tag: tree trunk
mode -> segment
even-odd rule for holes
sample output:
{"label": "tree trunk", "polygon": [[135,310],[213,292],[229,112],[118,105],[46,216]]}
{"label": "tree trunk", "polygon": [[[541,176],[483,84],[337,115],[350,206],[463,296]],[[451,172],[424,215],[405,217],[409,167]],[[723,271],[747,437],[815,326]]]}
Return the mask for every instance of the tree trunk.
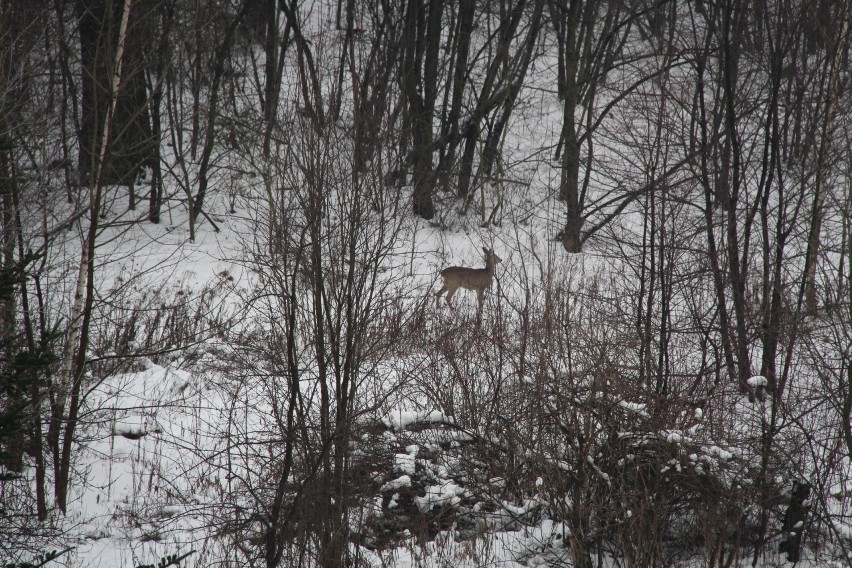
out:
{"label": "tree trunk", "polygon": [[437,74],[442,15],[443,0],[428,0],[428,6],[421,0],[410,0],[406,11],[404,56],[401,83],[407,100],[412,140],[413,198],[413,212],[424,219],[432,219],[435,214],[433,195],[435,176],[432,162],[433,144],[433,119],[435,100],[437,96]]}
{"label": "tree trunk", "polygon": [[277,0],[267,0],[265,11],[267,22],[265,48],[266,57],[265,66],[265,82],[264,89],[265,99],[264,114],[265,126],[263,142],[263,155],[269,157],[271,150],[271,142],[273,130],[277,120],[281,83],[286,52],[290,41],[291,21],[287,19],[283,35],[279,36],[280,13]]}
{"label": "tree trunk", "polygon": [[[89,335],[95,291],[94,286],[94,260],[102,197],[102,189],[108,175],[106,168],[108,146],[117,104],[117,94],[120,88],[126,35],[132,0],[125,0],[121,16],[114,62],[110,70],[110,99],[106,109],[97,157],[92,163],[93,184],[89,208],[90,219],[87,234],[83,241],[76,289],[67,340],[65,362],[62,388],[58,394],[57,415],[52,416],[52,424],[64,422],[64,429],[60,435],[56,430],[57,444],[61,438],[58,456],[54,456],[56,475],[54,491],[57,505],[62,512],[66,512],[72,455],[78,416],[84,395],[83,386],[89,343]],[[68,406],[67,416],[63,416],[66,397]]]}
{"label": "tree trunk", "polygon": [[826,164],[830,150],[830,143],[833,138],[831,134],[836,125],[836,102],[841,95],[840,91],[843,47],[848,43],[849,23],[848,18],[842,18],[842,30],[833,46],[833,52],[829,57],[830,66],[827,92],[825,98],[825,108],[819,149],[817,157],[815,192],[812,211],[811,228],[808,236],[805,281],[805,304],[807,312],[812,315],[816,315],[818,308],[816,277],[816,269],[823,218],[823,210],[826,197],[826,190],[823,186],[829,169]]}
{"label": "tree trunk", "polygon": [[[507,4],[501,18],[494,56],[489,63],[475,106],[468,119],[462,136],[465,140],[465,147],[459,168],[457,195],[465,199],[467,204],[472,198],[470,194],[474,159],[482,130],[482,121],[495,109],[501,106],[509,96],[509,89],[499,89],[501,79],[511,84],[513,80],[512,69],[517,68],[510,59],[510,46],[523,16],[526,0],[519,0],[514,5]],[[518,56],[518,63],[523,62],[524,52],[523,48]]]}
{"label": "tree trunk", "polygon": [[779,552],[786,552],[788,562],[797,563],[800,557],[801,540],[810,507],[804,503],[809,499],[811,490],[810,484],[804,481],[794,481],[790,503],[784,515],[782,527],[782,540],[779,546]]}
{"label": "tree trunk", "polygon": [[579,88],[576,80],[578,63],[576,40],[580,19],[582,2],[578,0],[571,0],[566,10],[561,5],[556,12],[565,11],[564,34],[561,40],[560,50],[563,54],[565,73],[560,82],[564,89],[562,139],[564,145],[561,162],[561,175],[559,197],[566,204],[566,216],[565,225],[561,233],[561,242],[567,253],[578,253],[582,251],[581,231],[582,223],[579,195],[579,175],[580,147],[575,120],[575,112],[579,99]]}
{"label": "tree trunk", "polygon": [[[76,0],[76,6],[80,33],[81,59],[84,71],[82,78],[82,112],[79,138],[81,183],[91,186],[95,183],[94,176],[100,175],[106,185],[130,185],[142,166],[150,165],[154,158],[154,143],[148,107],[141,52],[145,31],[143,11],[134,11],[127,27],[128,41],[125,42],[124,73],[120,91],[111,92],[111,75],[117,56],[122,3],[116,0]],[[101,153],[101,135],[113,95],[117,98],[103,164],[96,163]],[[105,168],[102,175],[98,173],[98,168]]]}
{"label": "tree trunk", "polygon": [[450,175],[456,164],[456,153],[461,137],[459,133],[459,124],[464,94],[467,84],[467,70],[476,3],[475,0],[463,0],[459,3],[456,48],[453,61],[452,92],[450,107],[443,129],[442,140],[443,155],[440,165],[442,186],[448,187],[450,183]]}
{"label": "tree trunk", "polygon": [[219,111],[219,102],[222,79],[224,75],[226,60],[230,55],[234,37],[237,29],[247,12],[250,0],[243,0],[240,10],[230,23],[221,42],[217,48],[215,56],[213,77],[211,82],[204,134],[204,143],[199,168],[198,189],[189,214],[195,223],[204,206],[209,180],[210,163],[216,138],[216,123]]}

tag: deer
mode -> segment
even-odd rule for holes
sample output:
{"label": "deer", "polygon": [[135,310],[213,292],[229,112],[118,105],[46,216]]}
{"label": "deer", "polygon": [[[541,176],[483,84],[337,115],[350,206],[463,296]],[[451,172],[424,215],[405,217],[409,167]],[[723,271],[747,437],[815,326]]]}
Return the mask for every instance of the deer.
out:
{"label": "deer", "polygon": [[453,310],[452,298],[458,289],[462,288],[476,291],[480,310],[482,308],[484,296],[484,290],[490,287],[493,279],[496,265],[503,260],[492,251],[483,247],[485,255],[485,268],[473,268],[454,266],[446,268],[439,273],[444,286],[435,294],[436,300],[436,306],[440,306],[440,298],[446,292],[445,302]]}

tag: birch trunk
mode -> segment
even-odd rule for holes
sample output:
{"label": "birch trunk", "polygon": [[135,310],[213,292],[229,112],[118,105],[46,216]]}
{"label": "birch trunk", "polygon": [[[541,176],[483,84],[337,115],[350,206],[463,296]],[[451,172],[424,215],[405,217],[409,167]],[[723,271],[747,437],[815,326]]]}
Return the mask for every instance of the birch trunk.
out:
{"label": "birch trunk", "polygon": [[[55,492],[56,504],[62,512],[66,512],[68,485],[70,477],[71,453],[79,410],[82,401],[80,396],[88,346],[88,331],[91,321],[91,313],[94,296],[94,256],[103,181],[109,136],[117,101],[117,96],[121,83],[121,71],[124,52],[128,18],[133,0],[125,0],[123,8],[115,59],[111,80],[110,102],[103,130],[95,172],[92,178],[94,182],[90,198],[90,223],[87,235],[83,242],[73,305],[71,309],[70,327],[64,355],[60,390],[54,415],[65,425],[62,434],[61,454],[56,469]],[[67,418],[64,413],[65,399],[69,399]],[[55,434],[59,438],[58,426]]]}

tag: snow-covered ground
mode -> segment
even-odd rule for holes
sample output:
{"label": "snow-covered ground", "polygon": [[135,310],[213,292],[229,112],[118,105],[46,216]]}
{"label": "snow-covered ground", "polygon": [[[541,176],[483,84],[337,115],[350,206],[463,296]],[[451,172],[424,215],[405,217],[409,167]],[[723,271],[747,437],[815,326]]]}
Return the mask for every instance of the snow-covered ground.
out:
{"label": "snow-covered ground", "polygon": [[[622,540],[649,528],[638,506],[653,508],[659,488],[693,492],[676,504],[689,510],[677,522],[702,509],[713,522],[695,529],[706,540],[669,565],[708,566],[711,537],[718,537],[720,550],[738,537],[725,529],[756,510],[737,510],[736,496],[758,489],[738,485],[758,477],[767,425],[778,423],[776,443],[789,454],[771,456],[785,475],[763,481],[771,498],[770,539],[758,566],[781,566],[786,562],[777,549],[783,511],[794,474],[813,473],[813,463],[832,464],[817,482],[824,501],[812,505],[821,522],[800,566],[841,566],[852,545],[852,463],[839,447],[824,401],[808,394],[820,375],[804,366],[776,410],[762,400],[749,401],[724,376],[719,386],[702,364],[712,348],[679,328],[669,346],[676,383],[668,400],[635,379],[637,307],[642,300],[633,262],[612,253],[644,230],[640,209],[631,205],[607,225],[608,239],[590,239],[582,254],[566,255],[554,237],[564,222],[564,205],[556,199],[560,171],[552,157],[561,131],[561,110],[552,90],[553,58],[538,58],[502,149],[503,182],[477,196],[467,217],[458,215],[459,202],[450,191],[436,193],[437,218],[429,223],[411,214],[411,187],[380,189],[398,209],[385,236],[365,221],[358,259],[346,259],[334,242],[351,195],[329,191],[322,262],[347,269],[363,258],[380,259],[373,268],[384,309],[398,315],[363,333],[396,335],[363,358],[352,462],[369,461],[366,477],[375,489],[352,509],[352,526],[387,520],[404,508],[411,515],[451,512],[418,533],[400,521],[398,535],[366,534],[354,554],[372,566],[566,566],[572,563],[567,518],[576,505],[571,491],[579,471],[590,478],[586,518],[603,511]],[[200,218],[191,243],[185,203],[176,198],[166,203],[162,224],[121,224],[122,199],[112,202],[98,240],[97,282],[103,328],[96,331],[92,355],[102,372],[87,383],[66,515],[50,518],[60,532],[33,547],[44,550],[72,548],[55,565],[104,568],[155,565],[164,557],[182,557],[181,566],[240,565],[233,535],[256,521],[264,494],[251,494],[253,480],[273,478],[282,442],[282,392],[273,352],[258,358],[283,315],[266,294],[268,204],[262,173],[284,187],[290,179],[272,167],[253,177],[239,173],[258,166],[251,147],[238,151],[219,148],[206,209],[219,228]],[[502,257],[479,319],[474,292],[459,291],[454,312],[434,302],[439,270],[450,265],[482,267],[484,246]],[[108,367],[120,325],[109,318],[141,314],[139,329],[171,334],[179,343],[162,344],[112,373]],[[78,231],[51,248],[57,321],[68,314],[80,244]],[[590,201],[605,202],[634,150],[615,140],[603,140],[598,159],[610,169],[595,173]],[[678,290],[671,312],[676,324],[715,301],[706,282],[692,291]],[[601,547],[591,551],[597,566],[625,566],[630,562]],[[183,318],[179,323],[157,320],[159,304]],[[766,377],[754,376],[747,383],[755,391],[767,386]],[[481,225],[501,199],[502,209],[488,226]],[[727,565],[751,565],[750,551]],[[647,482],[648,495],[628,491]],[[315,364],[299,370],[315,379]],[[512,429],[527,420],[540,428]],[[795,407],[810,400],[816,412]],[[130,338],[131,351],[147,340]],[[503,472],[518,472],[518,480],[501,477]],[[247,95],[244,107],[260,106]],[[306,380],[305,391],[320,387]]]}
{"label": "snow-covered ground", "polygon": [[[274,432],[263,432],[272,410],[258,385],[244,385],[252,404],[237,410],[222,370],[210,365],[227,345],[220,344],[220,336],[213,334],[197,345],[164,358],[157,364],[146,358],[137,359],[132,370],[110,375],[88,392],[67,517],[54,519],[64,528],[63,541],[74,549],[56,561],[67,566],[136,566],[155,563],[169,555],[187,555],[180,565],[203,566],[215,564],[223,544],[213,537],[227,481],[217,456],[228,451],[229,429],[241,429],[246,436],[256,431],[259,443]],[[103,257],[119,259],[103,267],[103,289],[114,289],[137,274],[145,274],[134,286],[164,287],[165,293],[184,294],[188,303],[199,300],[198,292],[208,286],[217,291],[210,303],[237,328],[247,314],[240,299],[255,281],[240,248],[252,230],[248,219],[215,213],[221,232],[202,222],[195,243],[188,243],[185,223],[162,227],[139,226],[121,235]],[[547,223],[447,230],[410,219],[399,235],[395,269],[412,293],[412,301],[426,306],[430,323],[473,318],[475,295],[463,291],[456,297],[457,313],[432,304],[438,268],[448,264],[479,265],[482,246],[494,247],[504,260],[498,267],[498,282],[487,297],[484,319],[494,318],[499,303],[517,301],[529,285],[530,270],[541,283],[556,246],[546,238]],[[491,511],[475,537],[450,527],[426,542],[414,535],[386,550],[360,549],[361,559],[377,566],[551,566],[569,563],[570,553],[563,545],[567,527],[539,513],[550,497],[532,492],[523,502],[503,501],[503,511]],[[659,473],[692,471],[724,477],[757,462],[757,455],[743,455],[742,448],[715,444],[712,433],[723,425],[706,423],[703,407],[696,405],[691,415],[681,416],[682,427],[641,434],[623,431],[621,437],[636,447],[661,443],[681,449]],[[391,496],[383,506],[380,496],[374,511],[392,510],[416,472],[430,471],[431,478],[413,502],[421,512],[474,500],[468,489],[458,483],[446,464],[436,465],[418,457],[419,444],[409,444],[396,457],[379,493]],[[440,439],[467,440],[464,416],[450,415],[416,390],[402,389],[405,396],[392,398],[376,416],[392,438],[413,426],[426,430],[447,427]],[[758,439],[769,409],[733,395],[734,406],[724,429],[743,440]],[[607,276],[609,282],[617,282],[617,268],[592,252],[562,261],[575,285]],[[625,425],[651,420],[647,402],[613,395],[611,404],[623,412]],[[783,557],[770,549],[761,560],[763,566],[783,565]],[[837,495],[850,495],[849,479],[830,490]],[[589,455],[590,469],[608,483],[608,476]],[[836,531],[850,535],[849,521],[838,521]],[[533,391],[536,380],[524,376],[521,384]],[[761,387],[766,379],[754,376],[748,384]],[[389,364],[384,376],[392,383],[396,380]],[[830,566],[821,560],[802,565]],[[603,555],[603,565],[610,565],[613,559]]]}

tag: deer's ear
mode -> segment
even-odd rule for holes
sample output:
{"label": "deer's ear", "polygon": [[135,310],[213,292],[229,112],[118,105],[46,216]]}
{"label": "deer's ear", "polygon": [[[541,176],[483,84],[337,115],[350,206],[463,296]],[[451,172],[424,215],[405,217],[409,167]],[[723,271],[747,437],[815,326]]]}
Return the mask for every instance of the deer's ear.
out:
{"label": "deer's ear", "polygon": [[482,248],[483,252],[487,255],[491,253],[490,252],[487,248],[483,247]]}

